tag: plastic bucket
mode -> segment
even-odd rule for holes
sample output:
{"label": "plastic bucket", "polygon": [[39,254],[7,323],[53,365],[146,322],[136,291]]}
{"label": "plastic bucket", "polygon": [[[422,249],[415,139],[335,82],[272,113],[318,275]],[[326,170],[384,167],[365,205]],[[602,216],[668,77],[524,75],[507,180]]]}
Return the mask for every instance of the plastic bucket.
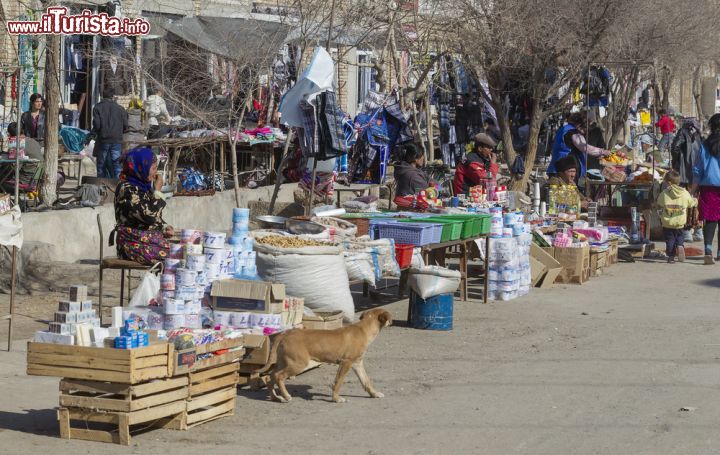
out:
{"label": "plastic bucket", "polygon": [[454,298],[453,294],[442,294],[425,299],[420,298],[417,294],[411,291],[409,304],[411,307],[410,326],[417,329],[436,330],[452,330],[453,326],[453,312]]}

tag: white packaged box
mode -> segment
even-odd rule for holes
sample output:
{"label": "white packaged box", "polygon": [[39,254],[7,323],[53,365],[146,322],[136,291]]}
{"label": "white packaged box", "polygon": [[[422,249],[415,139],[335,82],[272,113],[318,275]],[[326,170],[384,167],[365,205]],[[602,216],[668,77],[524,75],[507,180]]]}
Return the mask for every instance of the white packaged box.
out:
{"label": "white packaged box", "polygon": [[58,311],[63,312],[78,312],[82,311],[82,306],[80,302],[70,301],[64,300],[59,302]]}
{"label": "white packaged box", "polygon": [[54,333],[47,331],[39,331],[35,333],[34,342],[45,343],[59,344],[68,345],[75,345],[75,339],[74,335],[68,334],[64,334]]}
{"label": "white packaged box", "polygon": [[63,323],[74,323],[78,322],[78,312],[69,312],[59,311],[54,313],[54,322]]}
{"label": "white packaged box", "polygon": [[81,302],[87,300],[87,292],[88,290],[86,285],[74,285],[70,287],[69,294],[69,300],[75,302]]}

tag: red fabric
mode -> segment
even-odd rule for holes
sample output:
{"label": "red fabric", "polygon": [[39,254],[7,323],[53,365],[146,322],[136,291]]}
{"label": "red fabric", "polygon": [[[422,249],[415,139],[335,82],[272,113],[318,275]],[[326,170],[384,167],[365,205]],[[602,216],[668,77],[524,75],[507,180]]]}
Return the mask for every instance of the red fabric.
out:
{"label": "red fabric", "polygon": [[491,163],[489,167],[489,171],[479,162],[466,163],[457,166],[453,184],[455,194],[459,194],[466,193],[469,188],[475,186],[479,185],[481,181],[490,179],[494,180],[499,172],[499,166],[495,163]]}
{"label": "red fabric", "polygon": [[426,201],[413,195],[407,196],[396,196],[393,201],[399,209],[422,212],[428,209],[429,205]]}
{"label": "red fabric", "polygon": [[700,186],[699,207],[699,218],[704,221],[712,222],[716,221],[720,221],[720,187],[708,186]]}
{"label": "red fabric", "polygon": [[655,126],[660,128],[661,133],[664,134],[673,133],[675,130],[675,123],[670,117],[666,115],[661,118],[656,124]]}

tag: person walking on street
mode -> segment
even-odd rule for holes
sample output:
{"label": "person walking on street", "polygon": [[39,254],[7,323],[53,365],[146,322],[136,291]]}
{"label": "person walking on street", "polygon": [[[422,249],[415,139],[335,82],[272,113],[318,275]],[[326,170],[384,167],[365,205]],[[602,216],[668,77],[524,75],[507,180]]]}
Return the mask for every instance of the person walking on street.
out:
{"label": "person walking on street", "polygon": [[714,114],[709,121],[710,133],[700,148],[698,155],[692,166],[693,174],[691,188],[691,193],[695,194],[699,192],[699,217],[704,223],[703,232],[705,252],[705,265],[715,264],[716,259],[720,259],[720,251],[715,260],[712,255],[712,245],[720,218],[720,114]]}
{"label": "person walking on street", "polygon": [[[689,188],[692,182],[692,163],[697,158],[702,142],[702,138],[700,132],[700,125],[698,120],[694,118],[685,118],[683,125],[677,133],[672,143],[671,152],[671,161],[672,169],[678,172],[680,176],[681,187]],[[693,238],[692,228],[684,230],[684,240],[691,243],[693,240],[702,241],[702,233],[701,229],[697,229]]]}
{"label": "person walking on street", "polygon": [[697,202],[686,189],[680,186],[680,174],[676,171],[670,171],[666,175],[664,180],[668,186],[661,194],[658,198],[657,204],[661,211],[660,215],[664,236],[666,243],[666,253],[668,257],[668,263],[674,263],[676,255],[681,263],[685,261],[684,240],[683,229],[687,223],[688,209],[696,206]]}
{"label": "person walking on street", "polygon": [[674,122],[664,109],[657,111],[661,117],[655,125],[655,126],[659,128],[662,135],[661,141],[658,146],[660,152],[664,152],[665,150],[669,150],[672,143],[675,130],[676,127]]}
{"label": "person walking on street", "polygon": [[93,126],[92,131],[96,136],[94,154],[97,160],[96,165],[98,177],[119,179],[122,169],[121,159],[123,135],[128,129],[128,114],[114,99],[115,94],[112,88],[106,88],[102,96],[103,100],[93,107]]}

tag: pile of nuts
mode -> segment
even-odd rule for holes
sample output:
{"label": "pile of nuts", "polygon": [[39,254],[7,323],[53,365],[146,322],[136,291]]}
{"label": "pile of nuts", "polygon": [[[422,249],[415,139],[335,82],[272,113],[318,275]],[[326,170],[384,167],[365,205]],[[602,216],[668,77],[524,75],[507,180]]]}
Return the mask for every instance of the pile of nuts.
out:
{"label": "pile of nuts", "polygon": [[297,248],[321,246],[328,246],[328,244],[310,240],[306,240],[293,236],[283,236],[271,235],[256,239],[256,242],[280,248]]}

